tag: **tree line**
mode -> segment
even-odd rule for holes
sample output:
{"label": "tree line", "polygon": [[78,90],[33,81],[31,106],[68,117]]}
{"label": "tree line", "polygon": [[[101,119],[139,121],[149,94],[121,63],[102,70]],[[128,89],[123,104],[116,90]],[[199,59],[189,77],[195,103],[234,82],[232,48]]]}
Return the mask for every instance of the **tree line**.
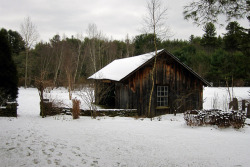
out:
{"label": "tree line", "polygon": [[203,29],[204,33],[202,37],[196,37],[191,34],[189,41],[180,41],[176,40],[172,41],[167,41],[163,42],[164,48],[170,51],[176,56],[183,62],[189,66],[208,81],[213,83],[214,86],[225,86],[229,85],[240,86],[249,86],[250,82],[250,68],[249,64],[250,60],[250,30],[242,27],[240,25],[238,22],[229,22],[226,28],[226,33],[221,36],[216,36],[216,29],[213,23],[206,23]]}
{"label": "tree line", "polygon": [[[99,70],[112,61],[116,59],[128,57],[150,52],[154,50],[154,34],[140,34],[131,39],[127,36],[126,40],[114,40],[106,38],[97,28],[95,24],[90,24],[87,31],[87,36],[78,35],[69,37],[62,37],[58,34],[53,37],[47,42],[39,42],[29,49],[28,60],[26,53],[26,48],[24,40],[18,32],[10,30],[8,32],[8,39],[11,47],[12,57],[17,68],[19,81],[19,86],[25,86],[25,76],[27,75],[27,86],[34,86],[36,77],[45,80],[50,80],[56,86],[66,86],[71,88],[76,84],[80,84],[85,82],[88,76]],[[189,40],[162,40],[157,37],[156,42],[159,49],[166,49],[180,59],[180,61],[191,67],[195,71],[215,86],[226,86],[226,84],[233,84],[236,86],[250,86],[250,40],[249,29],[241,27],[239,23],[235,22],[230,22],[226,27],[226,33],[221,36],[217,36],[215,27],[213,23],[209,22],[203,28],[204,33],[202,37],[191,35]],[[27,74],[25,71],[27,63]]]}

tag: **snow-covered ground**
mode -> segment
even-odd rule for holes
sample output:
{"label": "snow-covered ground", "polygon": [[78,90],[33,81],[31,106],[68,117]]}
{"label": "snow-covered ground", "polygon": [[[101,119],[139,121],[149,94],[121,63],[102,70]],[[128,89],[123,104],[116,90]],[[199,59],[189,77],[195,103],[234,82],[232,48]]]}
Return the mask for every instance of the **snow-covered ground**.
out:
{"label": "snow-covered ground", "polygon": [[[190,127],[186,125],[183,118],[183,114],[162,116],[161,121],[145,119],[124,118],[118,117],[113,118],[107,117],[100,117],[96,119],[92,119],[88,117],[81,117],[77,120],[72,120],[72,116],[61,115],[43,118],[39,117],[39,101],[38,90],[31,88],[27,89],[19,88],[18,106],[18,118],[8,118],[0,117],[0,166],[88,166],[112,166],[116,167],[124,166],[135,167],[139,166],[143,167],[172,166],[187,166],[208,167],[215,166],[228,167],[241,166],[246,167],[250,166],[250,126],[248,125],[241,129],[237,130],[231,128],[223,129],[219,129],[215,126],[199,127]],[[214,99],[217,99],[217,106],[223,109],[223,99],[227,96],[227,92],[225,88],[205,88],[204,93],[204,108],[208,109],[212,107]],[[249,99],[249,92],[250,88],[235,88],[234,93],[236,97]],[[64,89],[54,90],[53,96],[66,100],[68,95]],[[249,124],[250,120],[245,120]]]}

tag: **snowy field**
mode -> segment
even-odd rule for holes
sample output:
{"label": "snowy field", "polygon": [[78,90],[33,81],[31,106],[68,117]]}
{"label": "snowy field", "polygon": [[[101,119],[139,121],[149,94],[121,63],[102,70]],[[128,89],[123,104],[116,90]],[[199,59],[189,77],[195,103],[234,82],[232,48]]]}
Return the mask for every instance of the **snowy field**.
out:
{"label": "snowy field", "polygon": [[[72,120],[71,116],[61,115],[43,118],[39,117],[39,100],[38,91],[32,88],[26,89],[20,88],[18,100],[18,118],[8,118],[0,117],[0,166],[43,166],[74,166],[129,167],[194,167],[209,167],[213,166],[230,167],[246,167],[250,166],[250,126],[247,125],[243,128],[238,130],[231,128],[223,129],[219,129],[215,126],[199,127],[190,127],[186,125],[183,118],[183,114],[162,116],[161,121],[145,119],[124,118],[118,117],[113,118],[107,117],[99,117],[95,120],[88,117],[81,117],[77,120]],[[205,88],[204,93],[204,108],[208,109],[215,105],[219,108],[223,109],[228,97],[226,88]],[[250,88],[234,88],[234,96],[240,98],[249,99],[249,92]],[[66,105],[71,105],[67,100],[68,95],[64,88],[52,91],[53,97],[61,98],[65,101]],[[245,121],[250,124],[250,118]],[[82,108],[87,107],[82,104]]]}

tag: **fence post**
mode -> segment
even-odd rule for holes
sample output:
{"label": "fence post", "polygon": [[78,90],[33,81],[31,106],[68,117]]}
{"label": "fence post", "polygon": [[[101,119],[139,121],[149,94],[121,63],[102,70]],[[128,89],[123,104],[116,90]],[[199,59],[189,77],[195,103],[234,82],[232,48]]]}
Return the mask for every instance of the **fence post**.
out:
{"label": "fence post", "polygon": [[232,107],[232,110],[238,110],[238,99],[237,98],[233,98],[233,102],[232,100],[229,104],[229,108],[231,109]]}
{"label": "fence post", "polygon": [[245,111],[246,106],[245,103],[246,105],[246,100],[242,100],[242,111]]}
{"label": "fence post", "polygon": [[250,104],[248,104],[247,111],[247,118],[250,118]]}

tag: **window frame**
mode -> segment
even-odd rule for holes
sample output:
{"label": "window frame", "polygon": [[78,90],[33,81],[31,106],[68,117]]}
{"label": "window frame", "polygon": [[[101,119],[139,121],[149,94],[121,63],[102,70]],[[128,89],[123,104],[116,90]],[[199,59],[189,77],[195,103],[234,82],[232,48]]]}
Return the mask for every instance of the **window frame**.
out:
{"label": "window frame", "polygon": [[156,98],[157,96],[156,100],[157,98],[156,104],[157,102],[157,107],[168,107],[169,105],[168,101],[169,99],[169,86],[165,85],[157,85]]}

